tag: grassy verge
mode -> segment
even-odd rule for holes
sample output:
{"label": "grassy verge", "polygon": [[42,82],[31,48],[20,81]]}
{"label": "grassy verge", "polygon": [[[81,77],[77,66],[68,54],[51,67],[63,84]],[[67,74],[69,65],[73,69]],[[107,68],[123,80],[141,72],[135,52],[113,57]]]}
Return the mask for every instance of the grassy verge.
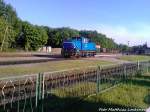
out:
{"label": "grassy verge", "polygon": [[122,56],[117,59],[128,61],[139,61],[137,60],[141,61],[146,60],[150,60],[150,56],[146,56],[136,55],[125,55],[127,56]]}
{"label": "grassy verge", "polygon": [[79,68],[83,69],[89,66],[105,65],[112,64],[111,62],[106,61],[88,60],[64,60],[60,61],[52,61],[44,63],[36,64],[22,65],[6,66],[0,67],[0,77],[11,76],[21,75],[26,74],[32,74],[42,72],[56,71],[61,70],[68,69]]}
{"label": "grassy verge", "polygon": [[[50,92],[51,94],[48,93],[48,98],[47,96],[43,103],[44,105],[44,112],[54,111],[55,112],[96,112],[101,111],[106,112],[111,111],[111,110],[115,112],[114,108],[115,109],[120,109],[132,112],[131,110],[140,109],[145,109],[149,107],[150,103],[150,74],[146,74],[146,75],[130,79],[121,84],[115,88],[111,89],[107,90],[109,91],[99,93],[99,94],[87,97],[84,93],[88,91],[94,92],[96,89],[96,82],[84,82],[78,83],[74,85],[55,89],[51,88]],[[100,86],[104,88],[110,84],[106,85],[105,83]],[[30,106],[30,101],[26,109],[31,109]],[[23,108],[23,104],[21,104],[22,109]],[[35,100],[36,99],[32,100],[35,101]]]}
{"label": "grassy verge", "polygon": [[[53,89],[51,89],[48,93],[55,95],[55,96],[63,98],[68,97],[82,97],[87,95],[94,94],[97,92],[97,83],[95,82],[79,82],[81,83],[74,84],[70,86],[66,86]],[[113,86],[114,86],[114,84],[108,83],[104,83],[100,84],[100,90],[104,90]]]}
{"label": "grassy verge", "polygon": [[64,112],[96,112],[100,110],[106,109],[105,112],[106,112],[110,109],[119,109],[117,108],[124,109],[140,109],[145,109],[149,107],[150,103],[150,75],[148,76],[142,76],[138,78],[136,78],[132,80],[127,81],[126,83],[122,84],[119,86],[106,92],[98,94],[94,96],[88,97],[82,100],[76,104],[68,107]]}

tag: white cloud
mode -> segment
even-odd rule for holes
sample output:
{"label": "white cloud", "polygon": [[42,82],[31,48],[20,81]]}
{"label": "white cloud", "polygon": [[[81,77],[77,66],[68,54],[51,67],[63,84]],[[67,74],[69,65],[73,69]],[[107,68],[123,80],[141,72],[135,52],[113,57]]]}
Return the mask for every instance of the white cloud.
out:
{"label": "white cloud", "polygon": [[122,43],[127,44],[129,40],[130,44],[131,45],[135,45],[142,44],[146,42],[145,38],[144,40],[145,40],[144,42],[142,38],[141,37],[141,33],[137,32],[133,32],[129,31],[126,27],[118,26],[114,26],[102,25],[101,30],[98,30],[98,31],[107,35],[107,36],[112,38],[115,39],[116,42],[118,43]]}
{"label": "white cloud", "polygon": [[120,26],[110,26],[102,25],[102,29],[101,27],[102,30],[100,32],[104,33],[113,38],[117,41],[115,42],[121,43],[125,43],[126,45],[128,41],[130,41],[130,45],[135,45],[144,44],[146,41],[150,47],[150,25],[144,24],[138,24],[133,27],[131,28],[133,29],[129,28]]}
{"label": "white cloud", "polygon": [[119,25],[108,25],[104,24],[96,25],[88,25],[84,26],[84,29],[83,26],[79,27],[81,26],[75,27],[81,30],[85,30],[83,29],[90,30],[96,30],[101,33],[105,34],[109,37],[114,39],[117,43],[120,43],[127,44],[129,40],[131,46],[136,45],[141,45],[145,43],[146,41],[150,47],[150,25],[142,23],[138,23],[134,25],[130,25],[130,27],[123,26]]}

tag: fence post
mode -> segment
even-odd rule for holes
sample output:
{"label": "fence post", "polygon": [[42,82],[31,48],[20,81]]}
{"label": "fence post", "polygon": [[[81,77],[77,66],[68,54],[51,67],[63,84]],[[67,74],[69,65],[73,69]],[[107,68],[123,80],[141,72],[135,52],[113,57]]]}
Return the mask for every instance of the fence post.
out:
{"label": "fence post", "polygon": [[42,99],[44,99],[45,91],[45,75],[43,73],[43,78],[42,83],[43,85],[42,90],[43,88],[42,93]]}
{"label": "fence post", "polygon": [[43,110],[44,98],[44,89],[45,83],[44,85],[45,78],[43,73],[42,72],[41,76],[40,80],[41,78],[40,83],[40,87],[41,85],[40,90],[40,94],[41,92],[40,96],[41,100],[40,98],[40,105],[41,107],[40,112],[41,112],[45,111]]}
{"label": "fence post", "polygon": [[148,60],[146,67],[147,65],[147,75],[149,72],[149,62]]}
{"label": "fence post", "polygon": [[42,98],[42,87],[43,75],[44,74],[40,73],[39,82],[39,100],[43,99]]}
{"label": "fence post", "polygon": [[40,74],[41,73],[37,74],[36,83],[36,109],[38,106],[39,94],[39,80]]}
{"label": "fence post", "polygon": [[126,66],[125,64],[124,67],[124,77],[126,81],[126,79],[127,71]]}
{"label": "fence post", "polygon": [[98,65],[97,76],[97,92],[96,90],[97,94],[98,94],[100,90],[100,86],[99,88],[100,84],[99,85],[100,81],[100,71],[101,67],[99,66]]}
{"label": "fence post", "polygon": [[[17,112],[21,111],[20,110],[20,103],[18,99],[18,105]],[[19,99],[20,97],[20,79],[19,81]]]}
{"label": "fence post", "polygon": [[148,74],[150,71],[150,61],[148,61]]}
{"label": "fence post", "polygon": [[43,93],[44,95],[42,88],[43,88],[43,84],[42,86],[43,82],[44,78],[43,80],[43,74],[39,73],[37,76],[36,83],[36,106],[37,112],[41,112],[41,109],[43,112],[43,102],[40,100],[43,100]]}

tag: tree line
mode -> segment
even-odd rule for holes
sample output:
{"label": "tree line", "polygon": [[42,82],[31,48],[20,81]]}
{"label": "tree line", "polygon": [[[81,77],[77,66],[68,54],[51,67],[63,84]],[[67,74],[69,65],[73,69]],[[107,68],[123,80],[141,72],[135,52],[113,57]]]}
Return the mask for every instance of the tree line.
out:
{"label": "tree line", "polygon": [[0,3],[0,50],[2,51],[6,51],[10,49],[21,49],[27,51],[35,51],[39,48],[46,45],[48,46],[57,47],[61,47],[63,40],[66,39],[76,36],[84,36],[89,38],[97,44],[102,45],[100,46],[104,48],[115,49],[119,49],[122,47],[127,47],[123,45],[117,45],[119,44],[115,43],[113,39],[109,38],[105,35],[97,32],[98,31],[93,31],[81,30],[81,31],[67,27],[57,28],[51,28],[47,26],[42,26],[34,25],[26,21],[21,20],[17,15],[16,11],[13,8],[10,4],[7,4],[5,3],[1,0]]}

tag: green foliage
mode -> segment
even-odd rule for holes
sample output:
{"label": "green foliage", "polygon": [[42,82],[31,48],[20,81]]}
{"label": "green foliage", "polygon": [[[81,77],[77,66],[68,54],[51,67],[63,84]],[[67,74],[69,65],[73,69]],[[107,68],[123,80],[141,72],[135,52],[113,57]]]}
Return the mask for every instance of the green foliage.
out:
{"label": "green foliage", "polygon": [[[16,45],[16,41],[15,41],[19,33],[20,24],[19,23],[19,18],[18,18],[16,13],[14,9],[13,9],[11,5],[6,4],[1,0],[0,3],[0,24],[1,28],[0,33],[0,44],[2,44],[2,46],[1,46],[3,51],[7,50],[9,48],[14,48]],[[5,41],[4,42],[4,43],[1,42]]]}
{"label": "green foliage", "polygon": [[147,95],[144,99],[144,101],[146,104],[150,104],[150,95]]}
{"label": "green foliage", "polygon": [[47,43],[48,36],[47,36],[46,32],[42,27],[34,26],[27,22],[23,22],[22,25],[22,35],[21,35],[19,40],[22,44],[22,47],[24,47],[26,51],[31,50],[36,50],[40,47],[41,47]]}
{"label": "green foliage", "polygon": [[48,35],[48,40],[47,45],[54,47],[61,47],[62,43],[64,39],[69,38],[75,36],[79,36],[79,32],[76,30],[68,28],[56,28],[52,29],[52,28],[45,27],[46,30]]}
{"label": "green foliage", "polygon": [[118,44],[118,49],[119,47],[121,51],[124,52],[129,50],[129,47],[127,45],[121,44],[119,46]]}
{"label": "green foliage", "polygon": [[97,44],[101,45],[101,47],[106,48],[110,48],[114,49],[117,48],[117,44],[115,43],[113,39],[109,39],[109,38],[102,34],[97,32],[98,31],[89,31],[83,30],[85,31],[79,31],[69,28],[58,28],[54,29],[46,27],[45,28],[49,37],[47,45],[49,45],[53,47],[61,47],[61,45],[64,39],[67,39],[71,37],[78,36],[83,36],[89,38]]}

